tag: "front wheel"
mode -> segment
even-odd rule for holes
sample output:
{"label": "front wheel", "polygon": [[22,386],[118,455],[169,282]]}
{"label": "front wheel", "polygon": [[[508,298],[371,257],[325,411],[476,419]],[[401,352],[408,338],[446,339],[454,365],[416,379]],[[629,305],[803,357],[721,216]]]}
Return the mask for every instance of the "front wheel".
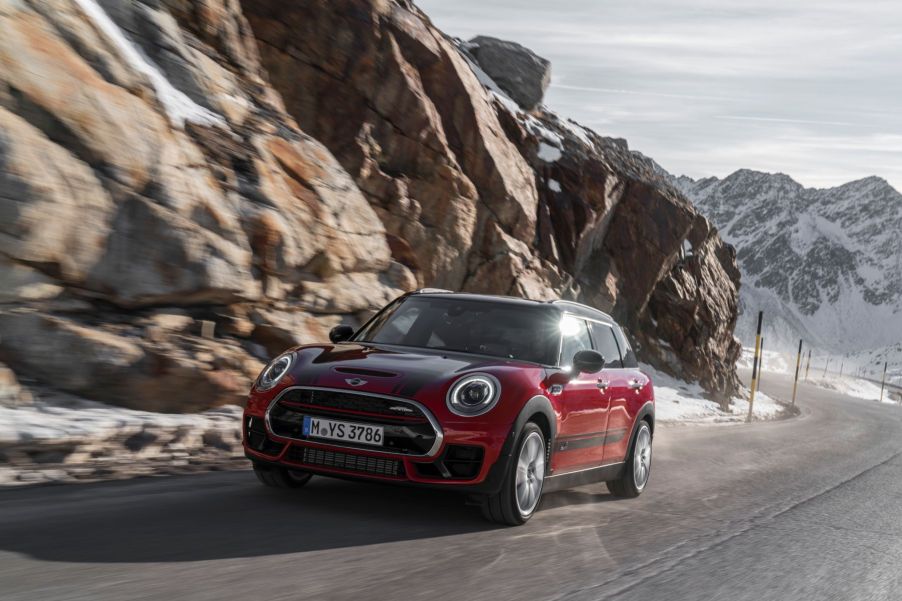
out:
{"label": "front wheel", "polygon": [[609,490],[615,497],[632,498],[638,497],[646,487],[650,473],[652,450],[652,438],[649,424],[642,420],[635,436],[631,450],[620,476],[616,479],[606,483]]}
{"label": "front wheel", "polygon": [[255,464],[254,469],[255,475],[261,483],[269,487],[280,488],[299,488],[307,484],[312,477],[312,473],[295,470],[289,470],[283,467]]}
{"label": "front wheel", "polygon": [[534,513],[539,503],[543,488],[547,456],[545,436],[540,428],[531,422],[526,424],[520,435],[511,464],[505,477],[500,492],[483,500],[483,515],[492,522],[508,525],[520,525],[526,522]]}

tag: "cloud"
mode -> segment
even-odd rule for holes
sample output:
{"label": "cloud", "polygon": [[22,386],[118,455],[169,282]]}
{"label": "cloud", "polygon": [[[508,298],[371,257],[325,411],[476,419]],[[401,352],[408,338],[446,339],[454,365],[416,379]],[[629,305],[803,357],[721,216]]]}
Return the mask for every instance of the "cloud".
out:
{"label": "cloud", "polygon": [[562,0],[554,4],[541,0],[418,0],[419,4],[445,32],[466,38],[481,33],[519,41],[552,61],[552,84],[545,98],[549,107],[604,134],[627,138],[630,144],[673,170],[697,175],[724,174],[743,167],[786,172],[808,185],[827,185],[876,173],[902,188],[902,161],[896,160],[897,137],[902,134],[902,113],[897,108],[902,91],[902,32],[902,4],[894,0],[793,0],[633,0],[619,3],[590,0]]}
{"label": "cloud", "polygon": [[783,123],[806,124],[824,125],[847,126],[856,126],[856,124],[850,122],[828,121],[771,117],[742,116],[735,115],[719,115],[714,118],[728,120],[751,121],[757,121],[771,123]]}

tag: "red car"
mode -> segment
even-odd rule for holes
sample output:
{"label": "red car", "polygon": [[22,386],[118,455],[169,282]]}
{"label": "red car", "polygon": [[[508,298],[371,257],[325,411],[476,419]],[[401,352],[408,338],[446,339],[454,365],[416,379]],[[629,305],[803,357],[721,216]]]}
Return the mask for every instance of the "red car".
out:
{"label": "red car", "polygon": [[243,418],[243,445],[259,479],[268,486],[301,487],[315,474],[446,488],[465,492],[481,502],[486,518],[512,526],[526,522],[536,510],[543,492],[604,480],[613,495],[630,498],[641,494],[649,479],[654,420],[654,397],[651,379],[638,369],[635,356],[619,326],[606,313],[569,301],[543,302],[512,298],[426,290],[404,295],[386,306],[359,330],[341,324],[330,332],[331,344],[303,345],[287,351],[267,366],[253,386]]}

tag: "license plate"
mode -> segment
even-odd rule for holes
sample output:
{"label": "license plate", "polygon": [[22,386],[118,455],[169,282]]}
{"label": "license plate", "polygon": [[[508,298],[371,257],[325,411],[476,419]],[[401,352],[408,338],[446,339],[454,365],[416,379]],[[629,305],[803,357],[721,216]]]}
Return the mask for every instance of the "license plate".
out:
{"label": "license plate", "polygon": [[314,438],[345,441],[382,447],[384,438],[384,428],[379,426],[332,420],[309,416],[304,416],[303,427],[303,435],[308,438]]}

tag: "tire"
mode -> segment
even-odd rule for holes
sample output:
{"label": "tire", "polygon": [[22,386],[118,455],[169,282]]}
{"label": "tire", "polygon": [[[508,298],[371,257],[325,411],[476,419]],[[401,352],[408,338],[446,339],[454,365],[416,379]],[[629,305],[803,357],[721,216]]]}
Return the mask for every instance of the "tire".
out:
{"label": "tire", "polygon": [[617,479],[605,482],[612,495],[622,498],[637,498],[647,486],[650,475],[652,452],[652,439],[650,425],[643,419],[636,432],[623,470]]}
{"label": "tire", "polygon": [[295,470],[290,470],[280,467],[255,464],[254,469],[255,474],[259,481],[266,486],[275,488],[292,489],[300,488],[307,484],[312,477],[312,473]]}
{"label": "tire", "polygon": [[541,498],[546,473],[547,457],[547,447],[545,434],[534,422],[528,422],[520,434],[499,492],[484,499],[482,509],[485,518],[496,523],[513,526],[525,524],[535,512]]}

